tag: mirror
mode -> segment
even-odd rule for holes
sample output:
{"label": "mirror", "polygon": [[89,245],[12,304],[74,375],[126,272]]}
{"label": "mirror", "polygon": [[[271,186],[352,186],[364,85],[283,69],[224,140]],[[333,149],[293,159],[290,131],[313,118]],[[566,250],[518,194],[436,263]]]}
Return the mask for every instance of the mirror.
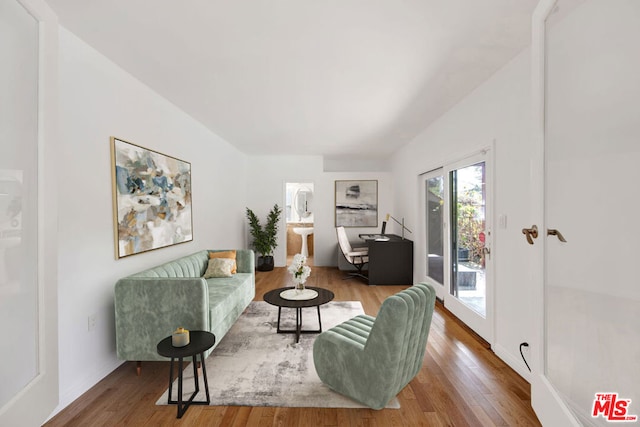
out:
{"label": "mirror", "polygon": [[303,187],[298,189],[294,197],[294,208],[300,218],[307,218],[311,215],[312,211],[313,192],[307,187]]}

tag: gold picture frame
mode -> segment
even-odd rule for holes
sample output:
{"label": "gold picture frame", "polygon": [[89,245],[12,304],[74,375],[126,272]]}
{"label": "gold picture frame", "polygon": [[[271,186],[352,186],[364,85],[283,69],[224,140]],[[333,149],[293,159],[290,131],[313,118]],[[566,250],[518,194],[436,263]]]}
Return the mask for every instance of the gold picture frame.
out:
{"label": "gold picture frame", "polygon": [[191,242],[193,237],[191,174],[191,167],[190,163],[132,143],[116,137],[111,137],[111,159],[115,250],[116,259],[182,243]]}

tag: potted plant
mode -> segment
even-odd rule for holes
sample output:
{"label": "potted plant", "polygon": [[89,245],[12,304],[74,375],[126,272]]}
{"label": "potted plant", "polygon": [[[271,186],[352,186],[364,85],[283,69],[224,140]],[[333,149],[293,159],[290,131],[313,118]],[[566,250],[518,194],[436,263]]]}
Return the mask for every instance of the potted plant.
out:
{"label": "potted plant", "polygon": [[274,266],[273,252],[277,246],[277,237],[278,225],[282,211],[276,203],[269,213],[267,218],[267,222],[263,228],[260,221],[251,209],[246,208],[246,214],[249,221],[250,233],[253,239],[252,244],[253,248],[258,252],[259,256],[257,262],[257,270],[262,271],[269,271],[273,270]]}

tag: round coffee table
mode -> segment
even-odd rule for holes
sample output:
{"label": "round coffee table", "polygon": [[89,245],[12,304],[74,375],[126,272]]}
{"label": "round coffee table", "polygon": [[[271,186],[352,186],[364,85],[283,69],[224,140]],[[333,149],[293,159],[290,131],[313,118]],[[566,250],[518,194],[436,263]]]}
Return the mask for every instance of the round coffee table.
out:
{"label": "round coffee table", "polygon": [[[298,343],[302,333],[318,333],[322,332],[321,316],[320,311],[320,306],[333,300],[335,294],[331,291],[326,289],[315,287],[305,287],[315,291],[319,294],[315,298],[306,300],[297,300],[285,299],[280,296],[281,292],[292,289],[291,287],[284,287],[272,290],[264,294],[263,298],[265,302],[278,307],[278,314],[277,333],[296,333],[296,343]],[[318,315],[319,329],[315,330],[302,330],[302,309],[307,307],[316,307]],[[296,329],[284,330],[280,328],[281,315],[281,311],[283,307],[296,309]]]}

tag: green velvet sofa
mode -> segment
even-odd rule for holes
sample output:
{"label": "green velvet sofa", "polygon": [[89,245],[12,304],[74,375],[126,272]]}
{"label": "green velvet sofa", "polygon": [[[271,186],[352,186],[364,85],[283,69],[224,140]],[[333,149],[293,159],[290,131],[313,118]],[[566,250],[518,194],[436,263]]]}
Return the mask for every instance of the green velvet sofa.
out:
{"label": "green velvet sofa", "polygon": [[434,308],[436,292],[431,285],[419,283],[385,299],[376,317],[360,315],[322,333],[315,340],[313,350],[314,364],[319,378],[332,389],[357,401],[373,409],[381,409],[409,383],[421,369],[426,349],[426,345]]}
{"label": "green velvet sofa", "polygon": [[167,337],[179,326],[191,330],[203,330],[211,332],[216,336],[216,346],[255,296],[255,259],[253,250],[236,250],[237,273],[231,277],[204,279],[203,277],[208,265],[209,253],[215,251],[203,250],[121,279],[116,283],[114,300],[115,306],[116,344],[118,358],[122,360],[137,361],[139,374],[141,361],[167,360],[156,353],[156,347],[158,342]]}

